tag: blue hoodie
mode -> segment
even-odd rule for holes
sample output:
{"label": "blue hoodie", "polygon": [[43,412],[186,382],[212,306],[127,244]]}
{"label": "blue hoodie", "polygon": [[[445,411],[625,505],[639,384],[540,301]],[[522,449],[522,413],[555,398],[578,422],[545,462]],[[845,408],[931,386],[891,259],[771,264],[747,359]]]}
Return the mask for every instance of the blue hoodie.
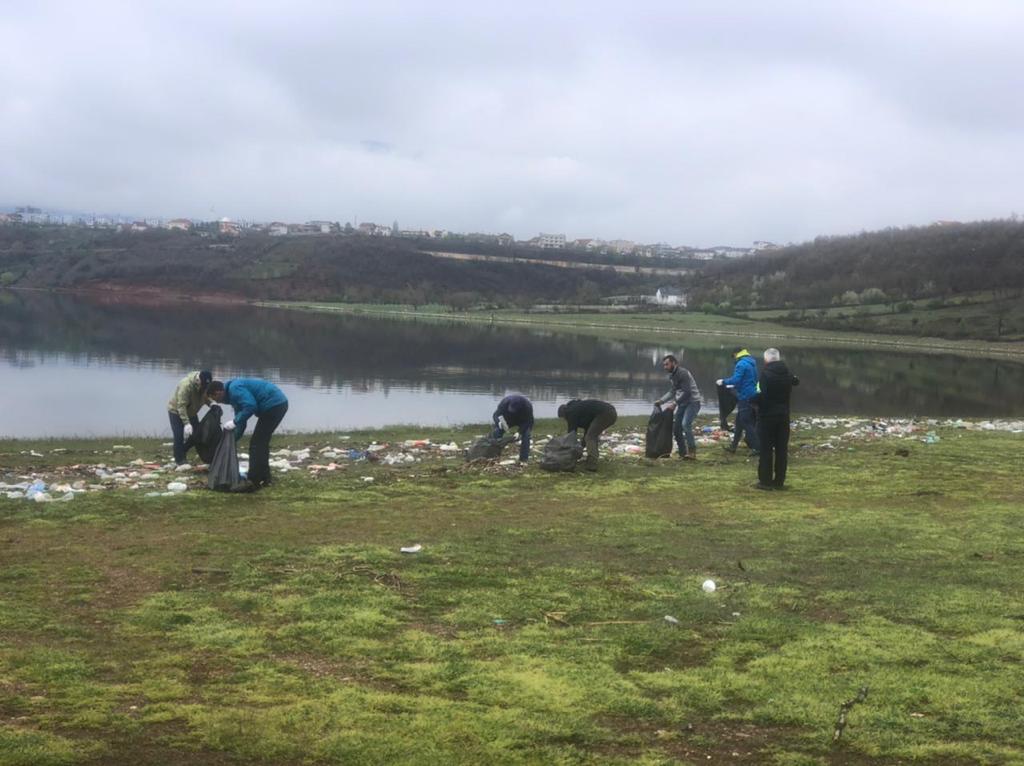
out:
{"label": "blue hoodie", "polygon": [[733,375],[723,380],[723,385],[734,387],[737,398],[741,401],[750,401],[758,394],[758,376],[756,360],[746,352],[742,352],[736,362]]}
{"label": "blue hoodie", "polygon": [[287,403],[287,399],[281,390],[274,384],[262,379],[249,379],[244,378],[230,380],[225,383],[225,393],[224,402],[232,406],[235,412],[234,421],[236,426],[235,433],[236,440],[240,439],[245,430],[248,419],[254,414],[258,416],[274,407]]}

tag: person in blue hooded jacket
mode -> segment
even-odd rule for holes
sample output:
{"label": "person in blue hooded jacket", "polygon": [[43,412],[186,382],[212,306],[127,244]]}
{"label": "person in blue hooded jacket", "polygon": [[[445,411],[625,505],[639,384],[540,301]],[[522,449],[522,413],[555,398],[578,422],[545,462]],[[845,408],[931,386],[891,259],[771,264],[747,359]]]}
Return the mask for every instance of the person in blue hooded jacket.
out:
{"label": "person in blue hooded jacket", "polygon": [[288,400],[280,388],[268,381],[255,378],[239,378],[230,380],[218,387],[216,380],[210,387],[211,394],[216,401],[229,404],[235,412],[233,419],[225,422],[223,427],[226,432],[234,432],[236,441],[244,434],[249,418],[256,414],[257,422],[250,441],[248,479],[255,487],[271,484],[269,463],[270,439],[288,410]]}
{"label": "person in blue hooded jacket", "polygon": [[734,352],[735,365],[733,375],[727,378],[716,381],[717,385],[733,388],[738,401],[732,441],[726,450],[735,453],[741,437],[745,438],[747,445],[755,454],[759,454],[759,444],[757,432],[756,413],[754,409],[754,402],[759,392],[757,363],[745,348],[737,347]]}

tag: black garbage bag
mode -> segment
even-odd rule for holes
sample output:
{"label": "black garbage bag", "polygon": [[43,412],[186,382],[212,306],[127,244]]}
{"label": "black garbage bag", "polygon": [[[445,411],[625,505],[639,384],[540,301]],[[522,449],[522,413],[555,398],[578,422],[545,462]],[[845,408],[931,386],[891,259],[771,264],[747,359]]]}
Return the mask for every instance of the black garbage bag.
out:
{"label": "black garbage bag", "polygon": [[729,415],[735,410],[738,401],[733,388],[721,385],[717,385],[717,396],[718,400],[720,428],[726,431],[731,431],[732,429],[728,422]]}
{"label": "black garbage bag", "polygon": [[577,463],[583,454],[584,449],[577,436],[576,432],[570,432],[562,436],[551,438],[545,447],[539,466],[543,470],[554,472],[575,471]]}
{"label": "black garbage bag", "polygon": [[227,434],[225,438],[221,439],[211,462],[208,477],[208,485],[211,490],[226,492],[248,492],[254,489],[253,485],[248,481],[240,478],[236,442],[231,434]]}
{"label": "black garbage bag", "polygon": [[515,441],[517,437],[507,434],[497,438],[490,435],[486,435],[480,438],[466,450],[465,456],[467,461],[471,461],[483,459],[496,459],[500,457],[502,452],[507,445]]}
{"label": "black garbage bag", "polygon": [[656,409],[651,415],[647,428],[645,453],[647,458],[658,458],[670,456],[672,452],[673,436],[673,427],[674,411]]}
{"label": "black garbage bag", "polygon": [[221,406],[212,405],[201,420],[198,427],[191,437],[191,444],[196,450],[202,462],[209,465],[212,461],[221,439],[222,433],[221,421],[223,413]]}

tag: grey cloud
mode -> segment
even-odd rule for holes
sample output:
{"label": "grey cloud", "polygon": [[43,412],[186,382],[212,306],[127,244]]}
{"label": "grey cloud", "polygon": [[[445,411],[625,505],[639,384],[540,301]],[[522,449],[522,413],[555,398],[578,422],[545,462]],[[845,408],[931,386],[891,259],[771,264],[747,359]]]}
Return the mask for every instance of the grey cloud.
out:
{"label": "grey cloud", "polygon": [[1024,57],[1012,34],[1024,23],[1024,11],[1013,2],[927,3],[842,2],[567,4],[391,3],[355,6],[299,0],[288,4],[179,3],[175,5],[53,2],[10,10],[0,33],[0,200],[160,215],[226,215],[243,218],[400,220],[405,225],[534,234],[538,231],[695,244],[804,239],[819,234],[953,218],[995,217],[1020,207],[1024,105],[1017,97]]}

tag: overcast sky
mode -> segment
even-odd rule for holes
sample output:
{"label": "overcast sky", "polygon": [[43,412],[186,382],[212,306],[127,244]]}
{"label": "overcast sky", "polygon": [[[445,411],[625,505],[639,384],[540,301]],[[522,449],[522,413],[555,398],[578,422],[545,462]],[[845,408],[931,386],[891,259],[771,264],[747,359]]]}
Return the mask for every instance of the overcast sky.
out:
{"label": "overcast sky", "polygon": [[692,245],[747,244],[756,239],[785,242],[891,226],[1000,217],[1024,210],[1024,3],[1018,1],[764,0],[632,2],[281,2],[55,2],[7,3],[0,19],[0,202],[167,217],[361,221],[531,236],[539,232]]}

